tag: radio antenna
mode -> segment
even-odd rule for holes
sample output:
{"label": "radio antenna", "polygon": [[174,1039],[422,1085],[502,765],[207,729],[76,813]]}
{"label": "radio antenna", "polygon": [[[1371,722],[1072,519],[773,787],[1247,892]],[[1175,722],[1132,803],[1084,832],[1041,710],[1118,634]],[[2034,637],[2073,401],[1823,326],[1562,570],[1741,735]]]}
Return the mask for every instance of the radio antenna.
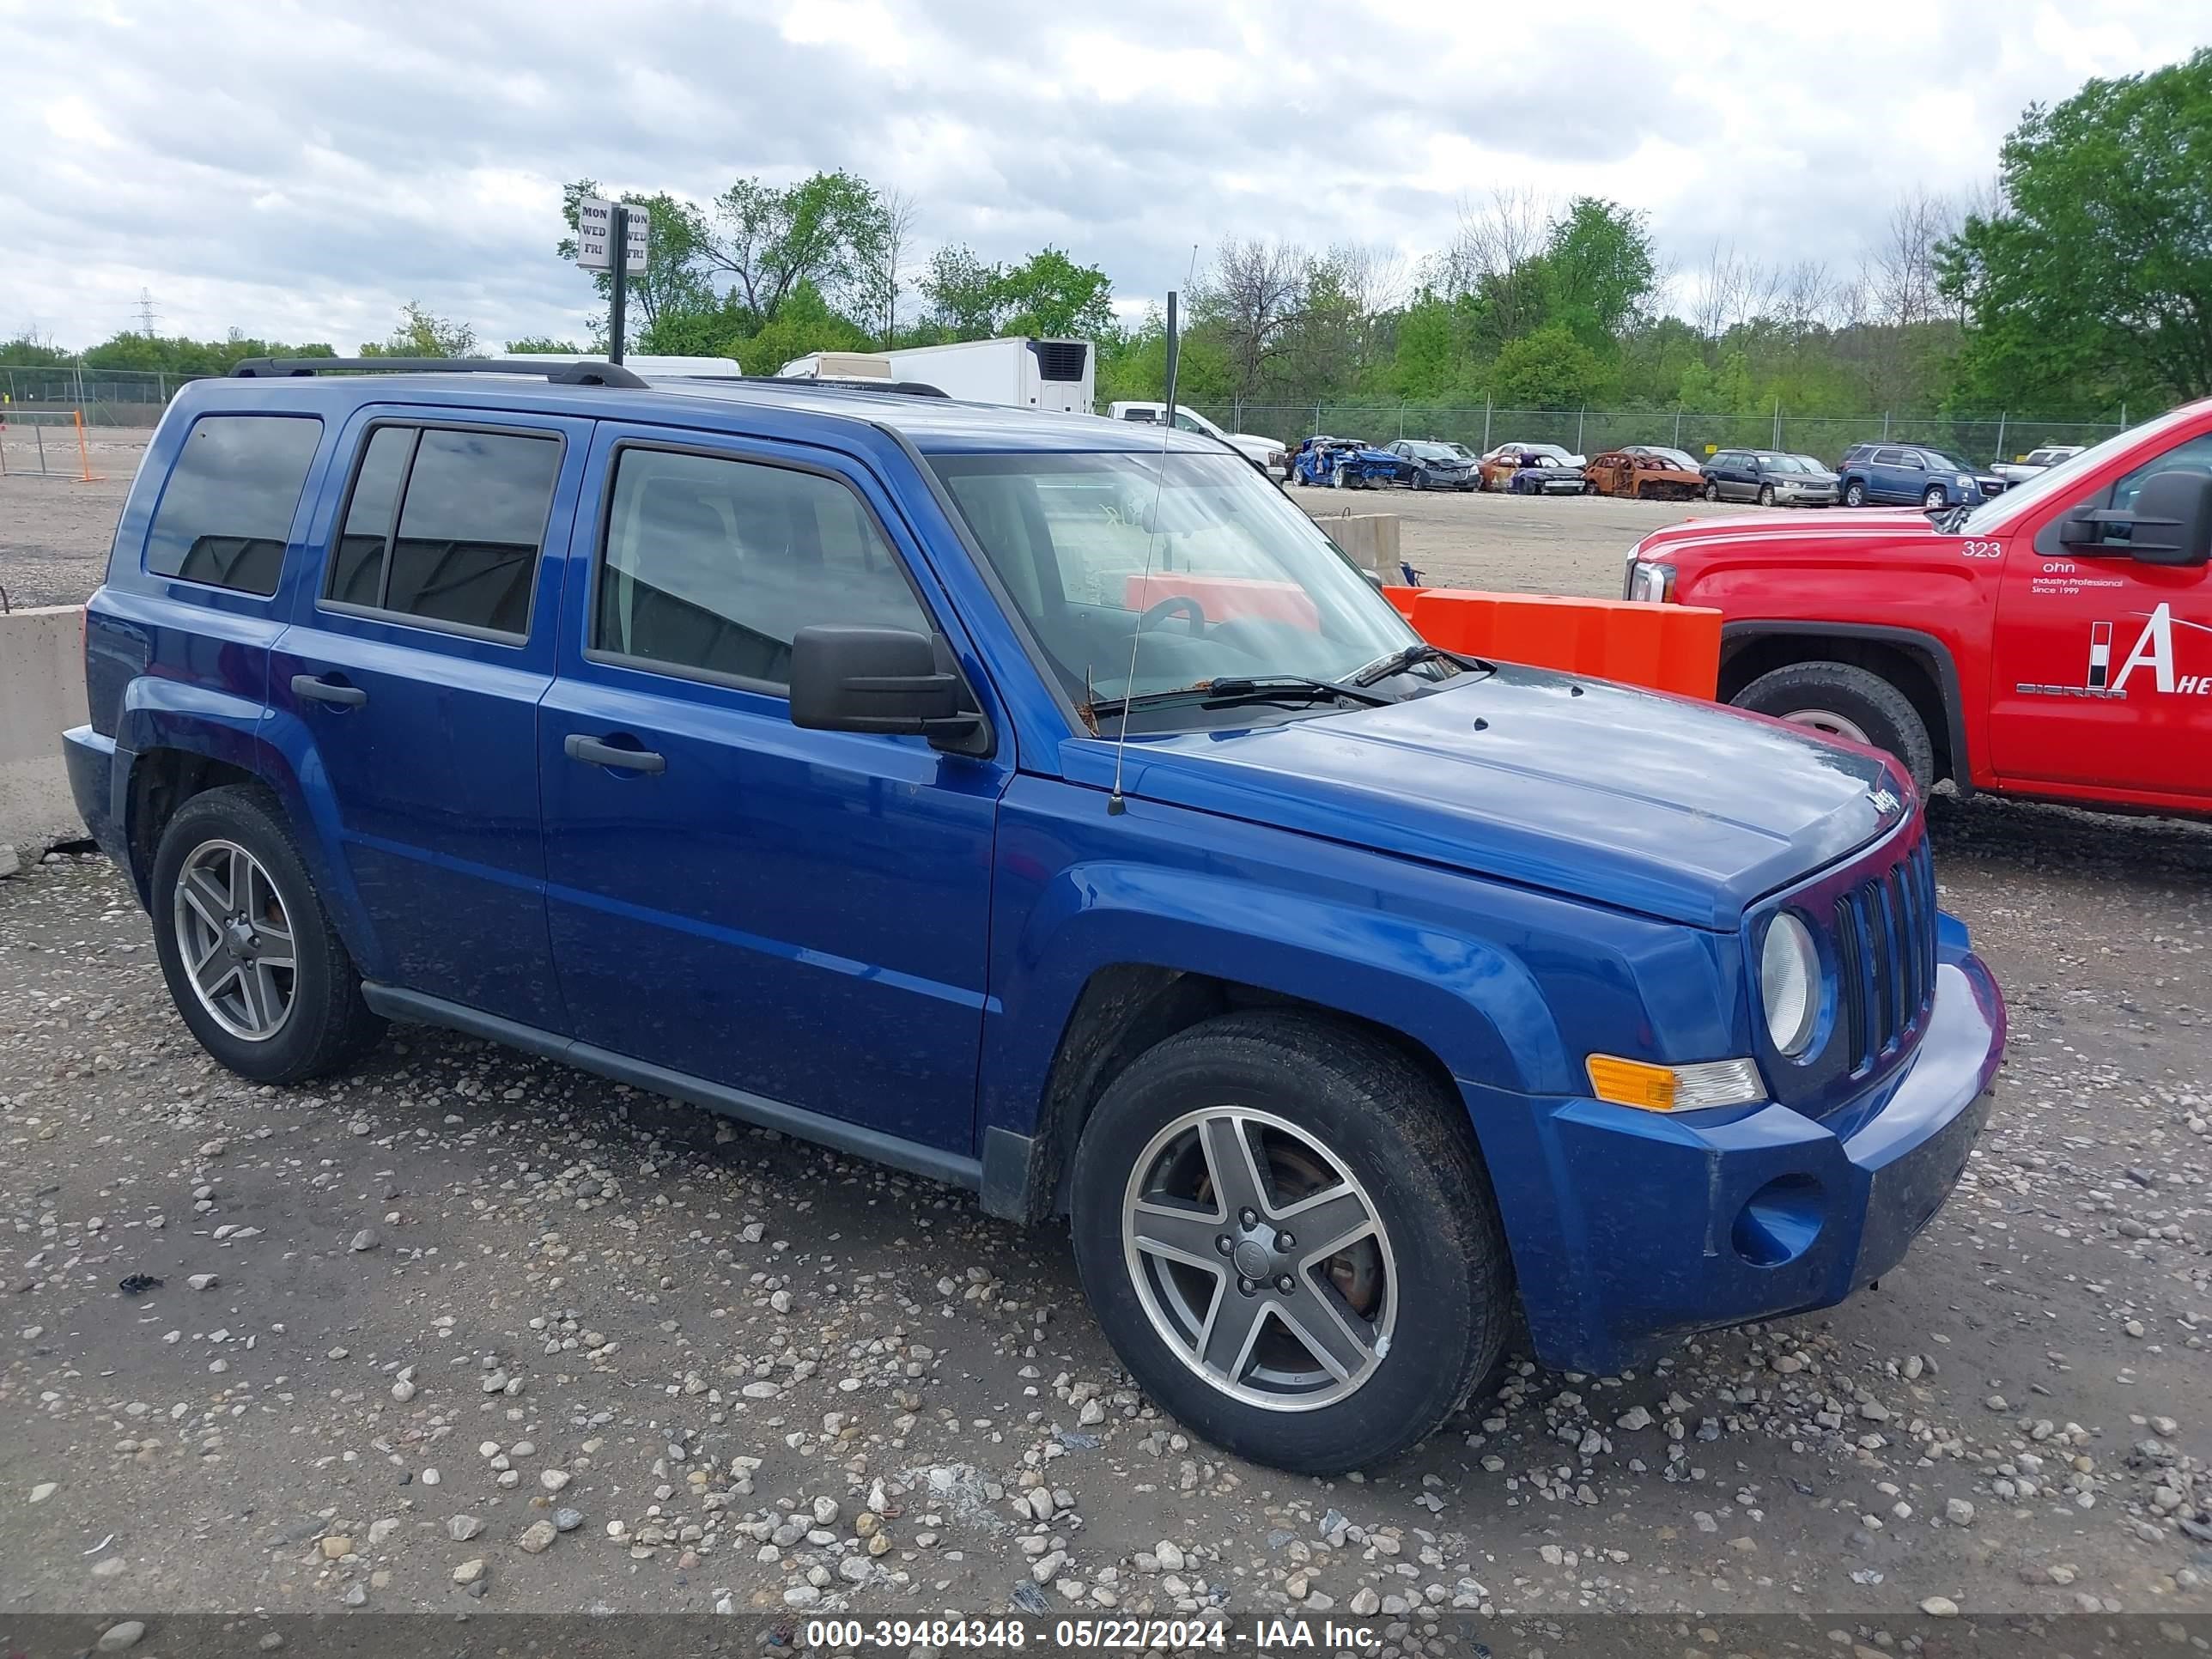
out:
{"label": "radio antenna", "polygon": [[1139,611],[1133,625],[1128,669],[1123,690],[1121,725],[1116,737],[1113,781],[1107,805],[1109,815],[1120,815],[1127,810],[1122,790],[1123,766],[1134,687],[1142,619],[1149,603],[1149,580],[1154,547],[1159,536],[1160,512],[1174,428],[1178,362],[1177,292],[1169,290],[1165,307],[1166,398],[1154,505],[1151,516],[1144,568],[1138,592]]}

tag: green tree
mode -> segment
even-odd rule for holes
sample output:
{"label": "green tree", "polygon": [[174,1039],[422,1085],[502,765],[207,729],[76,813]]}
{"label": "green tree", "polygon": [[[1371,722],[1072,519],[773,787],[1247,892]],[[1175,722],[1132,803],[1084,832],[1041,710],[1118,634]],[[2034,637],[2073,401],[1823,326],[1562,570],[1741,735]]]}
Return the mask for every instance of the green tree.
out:
{"label": "green tree", "polygon": [[384,343],[363,343],[358,354],[365,357],[436,358],[471,356],[477,350],[477,337],[471,324],[436,317],[418,301],[410,300],[404,305],[401,319]]}
{"label": "green tree", "polygon": [[965,245],[946,245],[933,253],[917,287],[927,306],[927,319],[945,342],[991,337],[995,332],[1001,303],[1000,267],[981,262]]}
{"label": "green tree", "polygon": [[54,346],[50,338],[41,337],[26,326],[9,341],[0,343],[0,364],[15,367],[66,367],[76,360],[73,354]]}
{"label": "green tree", "polygon": [[811,282],[801,281],[781,302],[775,317],[748,338],[732,338],[713,355],[733,355],[748,374],[774,375],[788,362],[817,351],[866,351],[872,347],[873,337],[850,319],[832,309]]}
{"label": "green tree", "polygon": [[1002,334],[1037,337],[1097,338],[1112,329],[1111,283],[1101,268],[1076,264],[1064,251],[1048,246],[1022,262],[1001,271],[995,288],[1002,311],[996,331]]}
{"label": "green tree", "polygon": [[550,353],[580,353],[586,349],[569,340],[543,336],[507,340],[504,344],[505,350],[511,354]]}
{"label": "green tree", "polygon": [[739,179],[714,200],[718,229],[706,242],[702,256],[708,267],[727,274],[750,311],[763,323],[773,321],[782,304],[802,283],[810,283],[829,300],[865,286],[879,259],[890,228],[885,202],[865,179],[841,170],[819,173],[789,187],[767,186],[757,179]]}
{"label": "green tree", "polygon": [[1583,196],[1571,202],[1565,214],[1553,222],[1541,264],[1542,280],[1547,291],[1547,315],[1593,349],[1611,350],[1618,336],[1642,312],[1652,293],[1656,276],[1651,239],[1641,214],[1613,203]]}
{"label": "green tree", "polygon": [[2147,402],[2212,394],[2212,48],[2203,48],[2179,64],[2116,80],[2094,78],[2055,107],[2032,104],[2000,150],[2001,208],[1972,215],[1942,251],[1942,291],[1969,319],[1959,372],[1965,394],[1992,404],[2092,405],[2126,398]]}
{"label": "green tree", "polygon": [[1504,345],[1493,365],[1492,383],[1496,400],[1504,406],[1534,409],[1570,409],[1586,405],[1599,399],[1606,386],[1606,369],[1595,351],[1577,339],[1565,325],[1554,323]]}

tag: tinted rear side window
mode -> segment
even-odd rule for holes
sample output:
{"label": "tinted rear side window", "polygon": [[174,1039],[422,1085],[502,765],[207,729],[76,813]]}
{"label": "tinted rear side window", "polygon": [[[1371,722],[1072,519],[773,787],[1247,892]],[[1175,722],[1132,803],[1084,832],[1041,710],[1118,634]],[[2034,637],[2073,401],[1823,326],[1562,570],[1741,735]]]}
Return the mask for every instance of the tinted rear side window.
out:
{"label": "tinted rear side window", "polygon": [[562,442],[550,435],[392,426],[375,428],[363,454],[331,562],[327,595],[343,603],[507,635],[526,634],[534,574],[560,465]]}
{"label": "tinted rear side window", "polygon": [[145,558],[148,572],[266,597],[277,587],[289,532],[311,463],[321,440],[321,421],[310,416],[208,416],[194,422],[162,492],[149,533]]}

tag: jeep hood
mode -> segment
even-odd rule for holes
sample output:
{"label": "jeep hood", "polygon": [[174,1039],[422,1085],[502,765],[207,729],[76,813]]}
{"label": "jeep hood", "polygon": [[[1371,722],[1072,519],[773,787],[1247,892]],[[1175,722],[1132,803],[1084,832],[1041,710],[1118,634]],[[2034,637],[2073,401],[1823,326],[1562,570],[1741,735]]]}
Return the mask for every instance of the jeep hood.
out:
{"label": "jeep hood", "polygon": [[[1899,821],[1908,789],[1878,754],[1711,704],[1510,665],[1398,704],[1291,720],[1279,725],[1131,739],[1123,782],[1127,795],[1274,826],[1705,927],[1733,930],[1755,899],[1859,849]],[[1062,751],[1070,780],[1104,787],[1111,778],[1113,744],[1085,738]]]}

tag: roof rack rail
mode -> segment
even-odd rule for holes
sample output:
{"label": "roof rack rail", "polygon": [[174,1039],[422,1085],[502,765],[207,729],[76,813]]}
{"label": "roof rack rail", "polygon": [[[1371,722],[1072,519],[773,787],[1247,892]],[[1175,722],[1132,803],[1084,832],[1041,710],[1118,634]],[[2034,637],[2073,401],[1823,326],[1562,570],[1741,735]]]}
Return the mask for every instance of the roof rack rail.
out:
{"label": "roof rack rail", "polygon": [[372,357],[263,358],[241,359],[230,372],[233,378],[304,377],[338,371],[382,373],[495,374],[541,378],[553,384],[596,386],[645,390],[649,383],[624,367],[605,362],[548,362],[514,359],[474,359]]}

